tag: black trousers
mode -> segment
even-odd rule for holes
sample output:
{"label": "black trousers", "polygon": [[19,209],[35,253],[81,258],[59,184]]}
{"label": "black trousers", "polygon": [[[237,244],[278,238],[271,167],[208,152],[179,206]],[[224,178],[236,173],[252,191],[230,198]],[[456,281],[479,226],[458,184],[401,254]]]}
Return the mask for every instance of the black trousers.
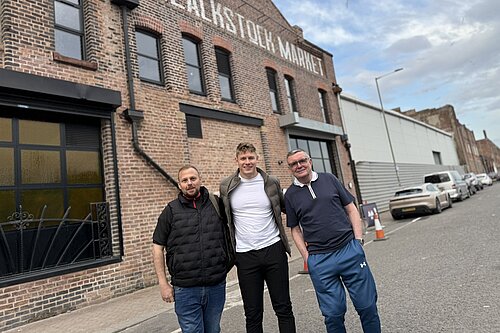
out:
{"label": "black trousers", "polygon": [[264,281],[266,282],[273,308],[278,319],[279,333],[296,333],[294,314],[293,314],[289,288],[289,276],[287,256],[284,246],[281,240],[274,244],[263,249],[240,253],[236,253],[236,263],[240,289],[242,297],[246,319],[246,327],[247,333],[263,333],[263,319],[264,303],[263,299],[264,285]]}

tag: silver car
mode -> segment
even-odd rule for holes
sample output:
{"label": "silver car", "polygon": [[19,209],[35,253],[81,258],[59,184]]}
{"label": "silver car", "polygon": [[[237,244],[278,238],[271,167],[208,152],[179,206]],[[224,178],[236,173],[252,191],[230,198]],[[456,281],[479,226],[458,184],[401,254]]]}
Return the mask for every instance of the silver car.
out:
{"label": "silver car", "polygon": [[408,187],[402,190],[397,191],[389,203],[389,207],[391,214],[394,219],[399,219],[407,215],[426,214],[433,213],[440,214],[443,208],[452,208],[452,202],[451,198],[447,192],[438,188],[435,184],[428,183],[416,186]]}
{"label": "silver car", "polygon": [[430,174],[424,176],[424,183],[432,183],[440,188],[444,189],[448,193],[452,200],[461,201],[471,196],[470,195],[467,184],[462,177],[457,171],[453,170],[443,171]]}

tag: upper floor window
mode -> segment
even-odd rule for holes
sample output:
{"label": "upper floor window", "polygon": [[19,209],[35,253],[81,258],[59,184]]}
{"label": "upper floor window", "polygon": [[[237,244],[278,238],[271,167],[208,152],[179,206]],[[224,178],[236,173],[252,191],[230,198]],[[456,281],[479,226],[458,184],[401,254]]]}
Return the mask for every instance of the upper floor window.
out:
{"label": "upper floor window", "polygon": [[235,100],[234,96],[232,78],[231,74],[230,59],[230,54],[222,49],[216,48],[215,51],[218,70],[219,81],[222,99],[231,101]]}
{"label": "upper floor window", "polygon": [[293,78],[289,76],[285,76],[284,82],[285,84],[286,91],[288,104],[290,112],[296,112],[296,105],[294,93],[294,83]]}
{"label": "upper floor window", "polygon": [[156,36],[140,31],[136,31],[137,54],[139,67],[139,75],[141,79],[158,83],[162,82],[160,53],[160,40]]}
{"label": "upper floor window", "polygon": [[273,112],[278,113],[280,113],[279,108],[278,92],[277,85],[276,75],[276,71],[270,68],[266,68],[267,77],[268,81],[269,88],[272,107]]}
{"label": "upper floor window", "polygon": [[330,122],[328,111],[327,96],[326,92],[322,90],[318,90],[318,94],[320,106],[320,110],[323,118],[323,121],[327,123],[331,123]]}
{"label": "upper floor window", "polygon": [[194,93],[199,94],[205,94],[204,80],[203,79],[201,57],[200,48],[200,44],[195,40],[185,36],[183,36],[182,40],[186,67],[187,71],[187,75],[189,90]]}
{"label": "upper floor window", "polygon": [[54,0],[55,16],[55,51],[64,56],[74,58],[80,60],[84,60],[84,44],[83,11],[82,0]]}

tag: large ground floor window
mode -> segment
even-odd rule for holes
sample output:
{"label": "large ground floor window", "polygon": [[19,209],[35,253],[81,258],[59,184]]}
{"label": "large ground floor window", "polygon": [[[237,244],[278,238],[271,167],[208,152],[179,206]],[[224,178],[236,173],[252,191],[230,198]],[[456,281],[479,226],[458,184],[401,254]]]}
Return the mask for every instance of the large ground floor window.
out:
{"label": "large ground floor window", "polygon": [[62,121],[53,116],[43,118],[7,116],[9,112],[2,112],[0,117],[0,282],[3,277],[37,273],[111,255],[111,241],[109,223],[109,213],[105,198],[101,136],[101,120],[88,117],[74,118]]}

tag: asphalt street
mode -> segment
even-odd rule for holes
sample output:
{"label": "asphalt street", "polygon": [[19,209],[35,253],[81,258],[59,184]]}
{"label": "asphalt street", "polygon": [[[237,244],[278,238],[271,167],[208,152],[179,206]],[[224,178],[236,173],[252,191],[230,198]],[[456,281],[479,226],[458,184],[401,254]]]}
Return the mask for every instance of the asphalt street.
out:
{"label": "asphalt street", "polygon": [[[500,207],[500,183],[486,188],[467,200],[454,203],[453,207],[439,214],[388,222],[384,229],[387,241],[371,242],[374,236],[371,230],[367,236],[368,241],[365,247],[367,258],[377,282],[379,297],[379,311],[384,332],[489,332],[500,332],[500,255],[499,247]],[[299,258],[290,262],[290,285],[298,332],[325,332],[323,318],[320,313],[313,288],[308,275],[297,274],[303,264]],[[228,288],[227,300],[222,321],[222,331],[230,333],[246,332],[242,304],[237,283]],[[127,333],[160,332],[180,332],[173,311],[169,310],[122,331]],[[264,332],[278,332],[276,320],[266,292]],[[362,332],[357,314],[349,301],[346,322],[348,332]]]}

